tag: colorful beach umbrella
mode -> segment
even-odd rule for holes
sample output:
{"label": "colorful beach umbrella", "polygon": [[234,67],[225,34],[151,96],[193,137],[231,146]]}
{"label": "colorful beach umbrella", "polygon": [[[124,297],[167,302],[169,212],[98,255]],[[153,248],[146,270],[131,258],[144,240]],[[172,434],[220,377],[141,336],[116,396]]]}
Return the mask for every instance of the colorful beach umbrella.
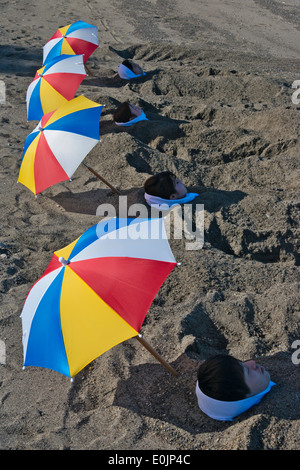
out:
{"label": "colorful beach umbrella", "polygon": [[67,102],[54,111],[44,115],[38,125],[25,140],[23,155],[18,180],[35,194],[39,193],[57,183],[70,179],[79,165],[91,149],[99,142],[100,136],[99,124],[102,106],[80,95]]}
{"label": "colorful beach umbrella", "polygon": [[163,219],[126,219],[112,218],[88,229],[85,233],[72,243],[64,248],[55,252],[44,274],[32,287],[25,301],[21,316],[22,320],[24,361],[24,366],[37,366],[54,370],[71,378],[93,360],[114,346],[130,338],[138,336],[145,317],[157,292],[176,264],[166,236]]}
{"label": "colorful beach umbrella", "polygon": [[75,23],[59,28],[49,41],[45,45],[43,48],[43,65],[53,58],[62,54],[73,55],[84,54],[83,60],[84,64],[90,56],[99,45],[97,27],[81,21],[74,22]]}
{"label": "colorful beach umbrella", "polygon": [[33,81],[29,85],[26,96],[27,108],[27,114],[28,120],[40,120],[44,114],[49,113],[73,98],[80,84],[86,76],[86,72],[83,62],[83,55],[62,55],[52,59],[44,66],[37,71]]}

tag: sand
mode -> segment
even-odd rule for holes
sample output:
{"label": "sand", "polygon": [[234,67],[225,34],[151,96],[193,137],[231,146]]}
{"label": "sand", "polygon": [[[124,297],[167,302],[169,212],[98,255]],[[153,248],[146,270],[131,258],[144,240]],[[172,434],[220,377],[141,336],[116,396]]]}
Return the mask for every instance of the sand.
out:
{"label": "sand", "polygon": [[[0,339],[2,344],[0,371],[0,449],[5,450],[146,450],[175,451],[216,450],[299,450],[300,415],[299,402],[299,356],[294,342],[299,340],[299,104],[292,102],[293,82],[300,79],[299,70],[300,36],[299,1],[238,0],[176,1],[95,0],[80,2],[13,1],[1,3],[0,78],[6,85],[6,102],[0,105],[1,206],[0,273]],[[100,123],[102,140],[84,160],[129,199],[127,204],[143,203],[142,185],[148,176],[163,170],[173,170],[192,191],[200,193],[192,205],[204,204],[205,243],[202,249],[188,251],[186,247],[187,240],[170,238],[170,245],[179,266],[174,269],[161,288],[148,313],[142,329],[143,336],[180,374],[175,378],[134,338],[116,346],[95,360],[76,376],[73,383],[66,377],[54,371],[31,367],[23,370],[22,329],[20,315],[28,291],[45,270],[54,251],[67,245],[99,220],[95,213],[100,204],[109,203],[118,208],[118,196],[81,165],[70,181],[54,185],[36,197],[17,181],[25,139],[36,125],[35,121],[26,122],[26,90],[42,60],[42,48],[59,27],[81,20],[97,26],[100,45],[87,62],[91,73],[76,92],[104,105]],[[229,423],[213,421],[199,410],[194,393],[197,367],[200,361],[218,352],[231,354],[243,361],[253,357],[268,369],[276,385],[260,404]],[[125,99],[141,106],[150,120],[125,129],[117,128],[112,121],[113,110]],[[147,76],[134,82],[124,82],[117,77],[117,67],[124,58],[132,58],[144,68]]]}

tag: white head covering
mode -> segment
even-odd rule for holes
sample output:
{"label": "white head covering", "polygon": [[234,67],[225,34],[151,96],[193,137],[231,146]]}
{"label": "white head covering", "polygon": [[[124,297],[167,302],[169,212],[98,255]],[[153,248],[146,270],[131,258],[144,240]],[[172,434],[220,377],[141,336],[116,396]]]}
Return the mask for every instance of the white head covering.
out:
{"label": "white head covering", "polygon": [[255,395],[241,400],[235,401],[222,401],[211,398],[204,394],[200,389],[197,380],[196,389],[196,393],[198,401],[199,408],[206,414],[210,417],[216,420],[225,421],[232,421],[234,417],[235,417],[244,412],[254,405],[259,403],[265,394],[269,392],[271,388],[275,383],[270,380],[268,387],[263,391]]}
{"label": "white head covering", "polygon": [[118,73],[120,77],[120,78],[128,80],[139,77],[145,75],[146,75],[144,71],[142,74],[137,74],[137,75],[129,68],[122,64],[121,63],[118,69]]}
{"label": "white head covering", "polygon": [[149,120],[148,119],[143,111],[141,114],[142,115],[137,116],[136,118],[124,123],[116,122],[115,120],[115,124],[119,126],[127,126],[127,127],[132,125],[140,121],[147,120]]}
{"label": "white head covering", "polygon": [[187,194],[184,198],[178,199],[166,199],[155,196],[150,195],[145,192],[144,197],[146,201],[149,205],[157,208],[164,209],[164,205],[168,208],[172,207],[172,206],[186,203],[191,201],[199,195],[200,194],[194,193],[187,193]]}

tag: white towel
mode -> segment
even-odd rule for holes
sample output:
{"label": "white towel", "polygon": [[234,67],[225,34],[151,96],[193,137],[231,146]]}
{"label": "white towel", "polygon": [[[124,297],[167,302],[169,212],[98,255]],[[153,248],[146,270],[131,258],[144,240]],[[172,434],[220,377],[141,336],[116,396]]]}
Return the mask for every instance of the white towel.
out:
{"label": "white towel", "polygon": [[120,123],[115,121],[115,124],[119,126],[127,126],[127,127],[132,125],[140,121],[144,120],[148,120],[148,119],[143,111],[140,116],[136,117],[136,118],[124,123]]}
{"label": "white towel", "polygon": [[197,380],[196,389],[196,393],[198,401],[199,408],[206,414],[213,419],[223,421],[232,421],[234,417],[239,415],[247,410],[254,405],[259,403],[265,394],[269,392],[271,388],[275,383],[270,380],[268,387],[263,391],[251,397],[236,401],[222,401],[211,398],[204,394],[200,389]]}
{"label": "white towel", "polygon": [[187,193],[187,194],[184,198],[178,199],[165,199],[158,197],[150,195],[145,192],[144,197],[147,203],[151,206],[159,208],[164,210],[165,205],[166,209],[176,205],[187,203],[191,201],[200,195],[196,193]]}
{"label": "white towel", "polygon": [[121,63],[118,69],[118,73],[120,77],[120,78],[128,80],[139,77],[145,75],[146,75],[144,71],[142,74],[135,75],[133,71],[124,65],[122,64]]}

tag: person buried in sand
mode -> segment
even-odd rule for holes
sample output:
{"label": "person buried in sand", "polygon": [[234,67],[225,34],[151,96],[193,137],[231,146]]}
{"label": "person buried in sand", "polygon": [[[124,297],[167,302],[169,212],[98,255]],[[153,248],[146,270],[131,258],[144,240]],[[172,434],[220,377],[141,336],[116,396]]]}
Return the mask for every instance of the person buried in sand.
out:
{"label": "person buried in sand", "polygon": [[198,370],[197,376],[196,393],[200,409],[206,414],[212,418],[218,420],[227,420],[232,421],[233,418],[247,410],[254,405],[260,402],[264,395],[269,392],[274,383],[270,379],[270,374],[264,367],[258,364],[253,360],[242,362],[231,356],[221,354],[212,357],[202,363]]}
{"label": "person buried in sand", "polygon": [[148,178],[144,184],[144,191],[145,189],[144,197],[147,203],[151,206],[163,209],[171,208],[176,205],[189,202],[196,198],[200,194],[196,193],[188,193],[186,186],[170,171],[164,171]]}
{"label": "person buried in sand", "polygon": [[117,109],[113,114],[113,117],[116,124],[121,126],[124,125],[130,125],[142,120],[147,120],[146,116],[142,109],[138,106],[136,106],[128,102],[123,102]]}
{"label": "person buried in sand", "polygon": [[134,62],[130,60],[126,59],[120,65],[118,69],[118,73],[120,77],[121,78],[127,80],[128,80],[139,77],[145,74],[140,66]]}
{"label": "person buried in sand", "polygon": [[143,74],[143,69],[136,63],[130,60],[127,59],[122,62],[122,63],[125,67],[129,68],[135,75],[139,75]]}
{"label": "person buried in sand", "polygon": [[165,199],[169,199],[171,200],[184,198],[187,194],[187,188],[172,172],[166,171],[153,176],[149,177],[144,184],[144,188],[146,193],[150,195],[159,197]]}

